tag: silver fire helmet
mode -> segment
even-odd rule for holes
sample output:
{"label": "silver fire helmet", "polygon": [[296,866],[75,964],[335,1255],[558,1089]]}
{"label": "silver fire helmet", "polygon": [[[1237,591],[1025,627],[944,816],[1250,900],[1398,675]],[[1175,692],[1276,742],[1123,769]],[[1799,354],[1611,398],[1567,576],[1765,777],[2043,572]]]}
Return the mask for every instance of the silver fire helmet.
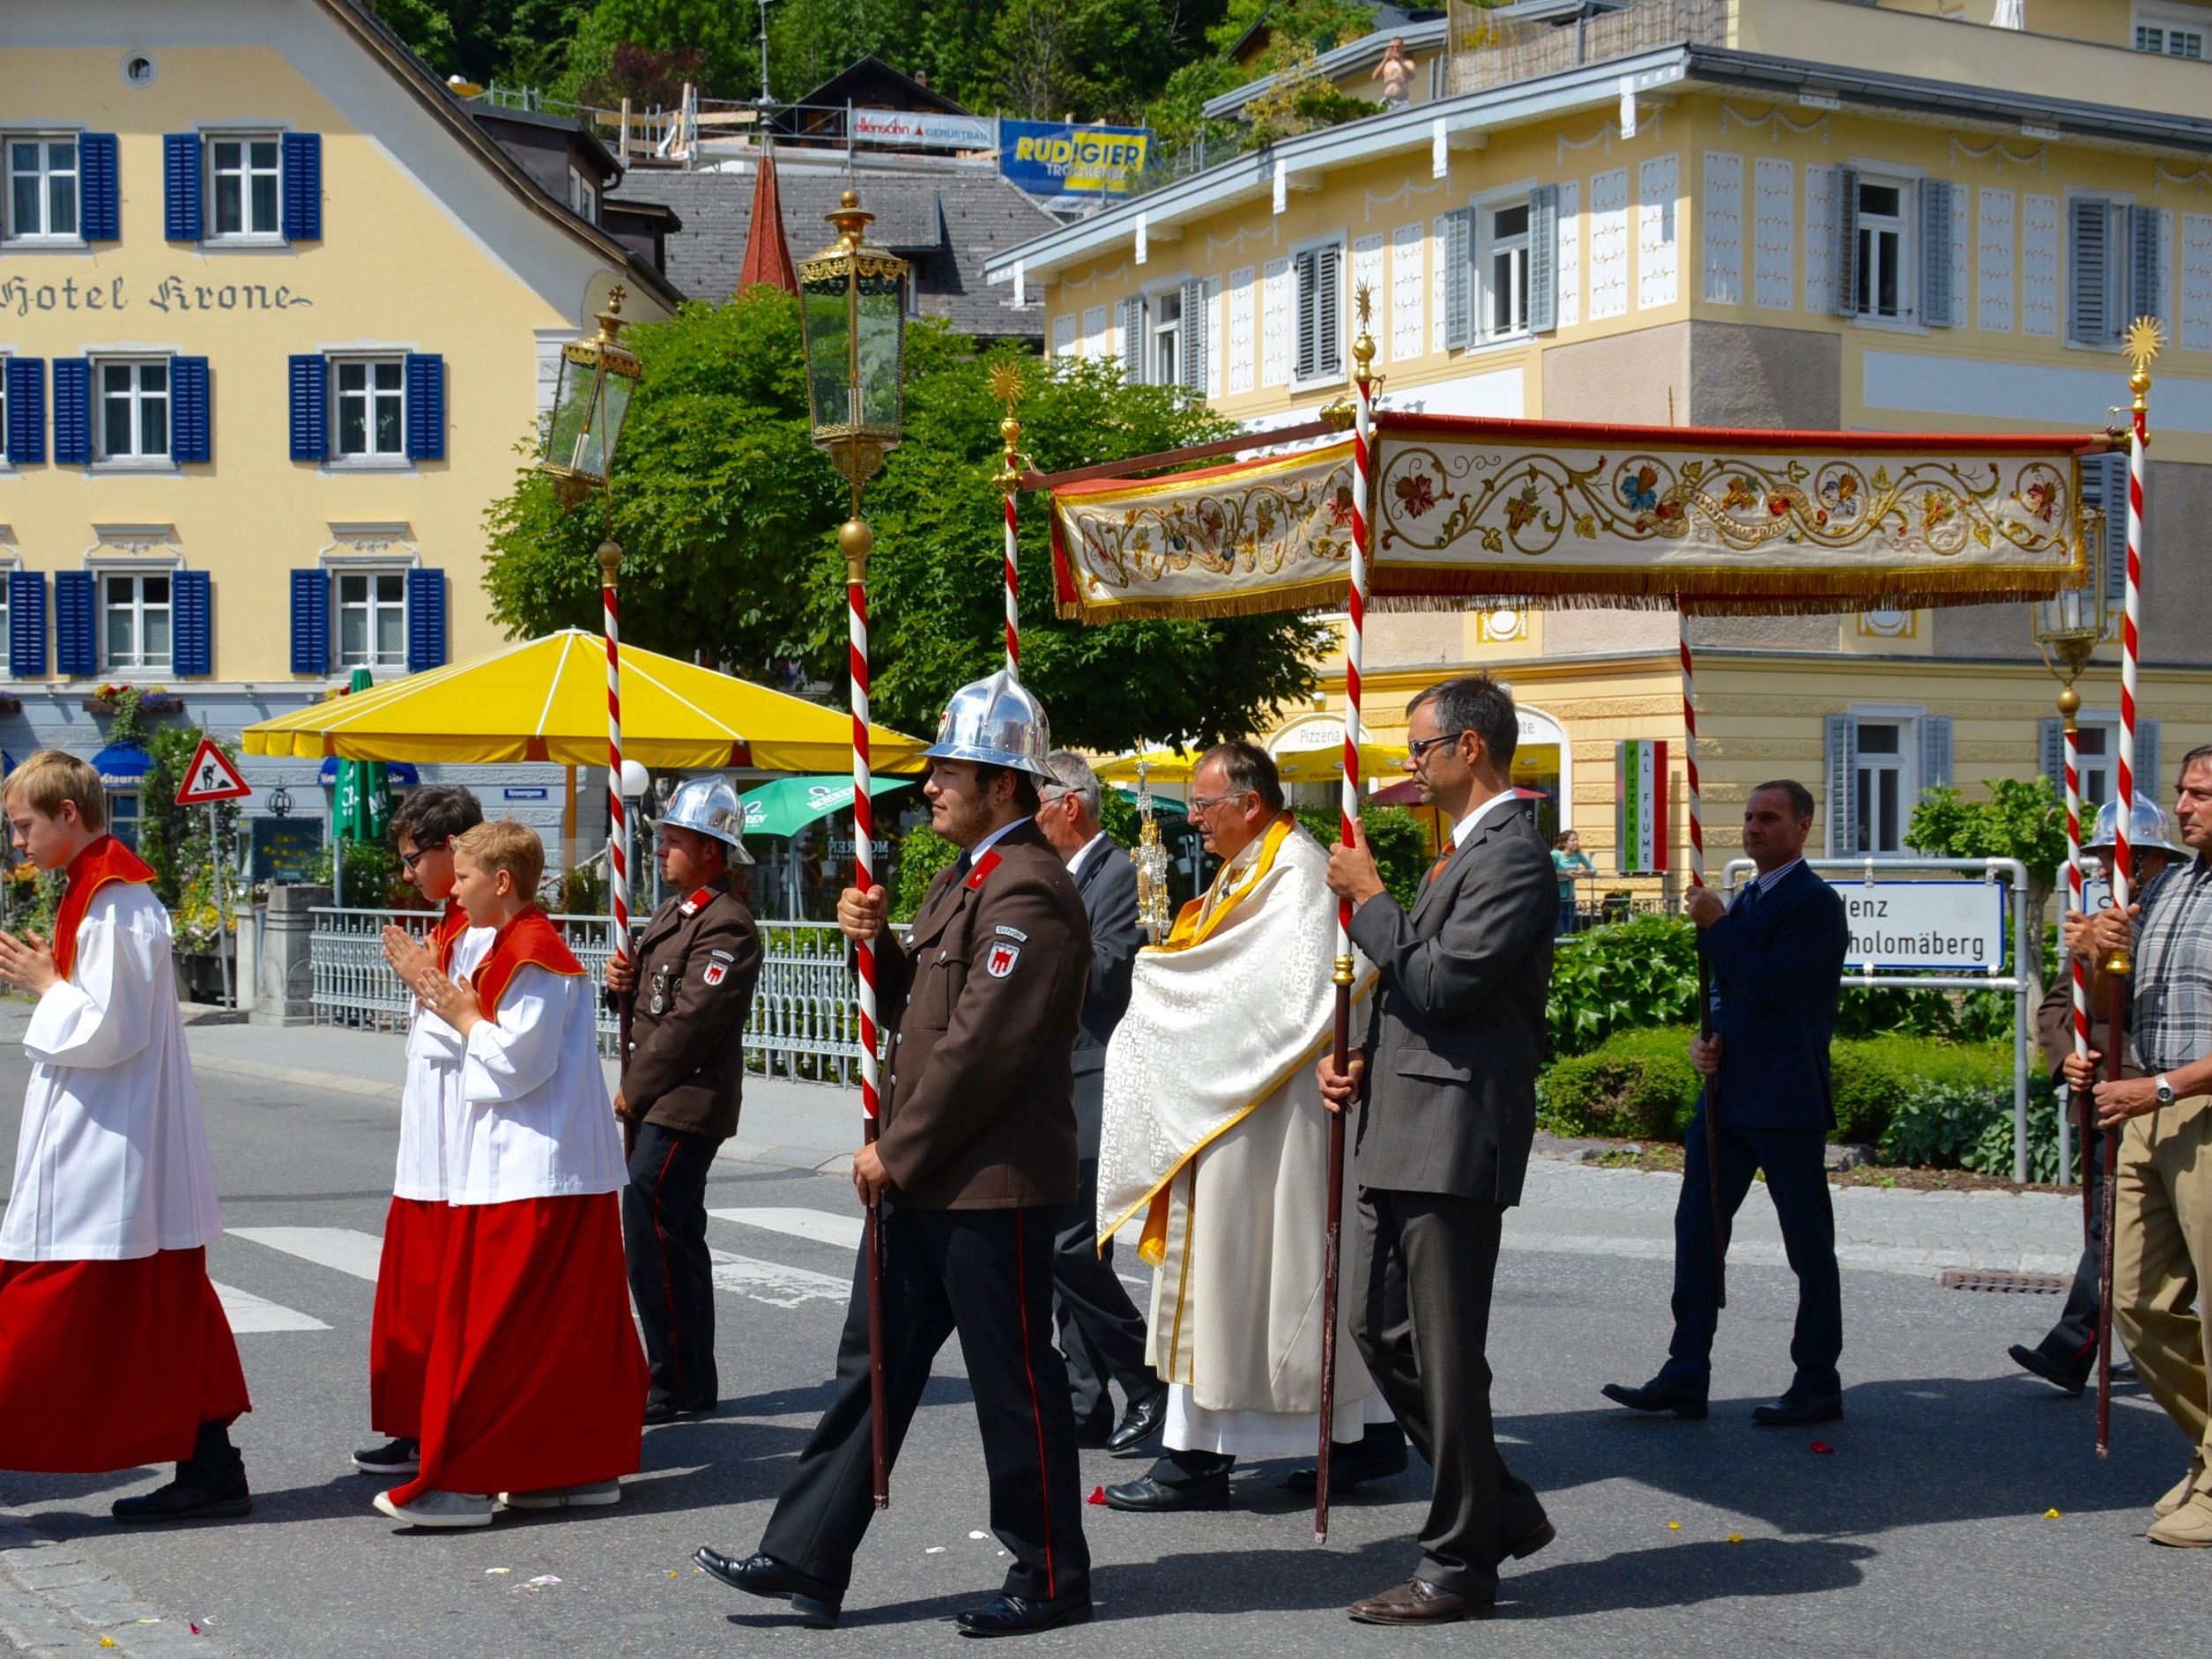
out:
{"label": "silver fire helmet", "polygon": [[724,842],[728,848],[731,864],[752,864],[753,860],[742,846],[743,807],[736,790],[724,776],[714,774],[687,781],[678,788],[658,822],[663,826],[679,826]]}
{"label": "silver fire helmet", "polygon": [[925,757],[959,759],[1024,771],[1042,780],[1050,777],[1045,762],[1051,747],[1047,717],[1042,705],[1008,670],[1003,670],[963,687],[949,701],[941,719],[937,741],[923,752]]}
{"label": "silver fire helmet", "polygon": [[[2173,841],[2169,815],[2151,799],[2139,792],[2134,795],[2128,833],[2131,852],[2143,850],[2163,851],[2179,858],[2188,859],[2192,855]],[[2085,855],[2110,852],[2115,848],[2118,822],[2118,801],[2106,802],[2097,811],[2093,835],[2082,849]]]}

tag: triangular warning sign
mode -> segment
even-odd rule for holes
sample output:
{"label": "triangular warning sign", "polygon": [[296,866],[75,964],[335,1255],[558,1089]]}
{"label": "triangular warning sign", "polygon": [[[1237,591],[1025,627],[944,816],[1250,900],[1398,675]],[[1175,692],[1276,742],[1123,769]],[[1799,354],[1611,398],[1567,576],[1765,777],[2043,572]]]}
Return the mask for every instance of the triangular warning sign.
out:
{"label": "triangular warning sign", "polygon": [[249,796],[253,792],[234,763],[210,737],[203,737],[187,767],[175,802],[180,806],[206,804]]}

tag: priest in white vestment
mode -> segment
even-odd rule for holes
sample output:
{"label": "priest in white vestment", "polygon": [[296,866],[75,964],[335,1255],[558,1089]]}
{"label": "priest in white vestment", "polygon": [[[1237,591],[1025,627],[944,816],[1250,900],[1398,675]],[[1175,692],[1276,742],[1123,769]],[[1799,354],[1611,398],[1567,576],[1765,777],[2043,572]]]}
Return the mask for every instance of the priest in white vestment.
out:
{"label": "priest in white vestment", "polygon": [[[1127,1227],[1141,1228],[1139,1254],[1155,1268],[1147,1357],[1169,1388],[1162,1457],[1143,1478],[1106,1489],[1110,1507],[1135,1511],[1207,1508],[1227,1502],[1235,1461],[1314,1455],[1318,1443],[1329,1122],[1311,1065],[1333,1033],[1336,901],[1326,888],[1327,854],[1286,810],[1274,762],[1254,744],[1228,744],[1209,751],[1191,774],[1190,815],[1224,863],[1208,892],[1185,907],[1167,942],[1138,953],[1130,1007],[1109,1046],[1098,1183],[1101,1241]],[[1406,1446],[1349,1337],[1349,1303],[1340,1300],[1332,1485],[1336,1490],[1403,1469]],[[1374,974],[1363,959],[1355,961],[1355,996],[1363,1004]]]}

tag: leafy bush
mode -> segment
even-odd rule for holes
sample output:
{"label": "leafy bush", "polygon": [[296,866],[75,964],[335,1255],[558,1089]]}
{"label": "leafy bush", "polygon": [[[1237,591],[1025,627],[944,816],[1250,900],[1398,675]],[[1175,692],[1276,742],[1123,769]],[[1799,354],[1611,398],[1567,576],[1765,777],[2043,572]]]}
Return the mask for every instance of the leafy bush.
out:
{"label": "leafy bush", "polygon": [[[2047,1076],[2039,1074],[2030,1078],[2028,1103],[2029,1177],[2031,1181],[2051,1183],[2059,1180],[2058,1116],[2060,1107],[2058,1095]],[[1993,1111],[1974,1149],[1962,1159],[1963,1167],[1979,1173],[2009,1179],[2013,1173],[2013,1130],[2012,1105],[2008,1091],[1993,1100]]]}
{"label": "leafy bush", "polygon": [[1555,949],[1548,1013],[1549,1052],[1555,1056],[1573,1055],[1592,1049],[1616,1032],[1686,1023],[1695,1019],[1697,968],[1693,928],[1688,922],[1663,916],[1647,916],[1592,929],[1560,943]]}
{"label": "leafy bush", "polygon": [[[1875,1144],[1888,1151],[1888,1133],[1906,1101],[1927,1087],[1984,1095],[2009,1094],[2012,1060],[2007,1045],[1939,1043],[1898,1032],[1836,1042],[1831,1048],[1831,1083],[1837,1122],[1833,1137],[1838,1141]],[[1926,1157],[1913,1156],[1887,1161],[1928,1162]]]}
{"label": "leafy bush", "polygon": [[[1967,1170],[2007,1179],[2014,1174],[2013,1103],[2009,1076],[1988,1085],[1926,1081],[1911,1089],[1900,1102],[1880,1146],[1884,1162]],[[2029,1081],[2029,1174],[2031,1181],[2052,1182],[2058,1175],[2057,1097],[2047,1078],[2035,1077]]]}
{"label": "leafy bush", "polygon": [[1701,1080],[1689,1061],[1688,1046],[1693,1032],[1687,1026],[1622,1031],[1590,1052],[1555,1062],[1542,1077],[1540,1122],[1554,1133],[1679,1140],[1693,1110]]}
{"label": "leafy bush", "polygon": [[[1410,911],[1418,900],[1421,885],[1435,858],[1420,817],[1407,807],[1369,806],[1362,811],[1362,826],[1387,892],[1401,907]],[[1340,834],[1340,815],[1334,809],[1300,808],[1295,812],[1301,824],[1325,848],[1337,846]]]}
{"label": "leafy bush", "polygon": [[891,893],[891,920],[897,922],[910,922],[918,912],[932,878],[958,857],[960,848],[923,824],[907,831],[899,842],[896,875]]}
{"label": "leafy bush", "polygon": [[[334,900],[341,907],[404,909],[420,907],[419,895],[402,877],[397,854],[388,842],[361,842],[346,841],[343,858],[343,890]],[[326,843],[317,855],[310,875],[317,885],[331,885],[333,876],[332,848]]]}

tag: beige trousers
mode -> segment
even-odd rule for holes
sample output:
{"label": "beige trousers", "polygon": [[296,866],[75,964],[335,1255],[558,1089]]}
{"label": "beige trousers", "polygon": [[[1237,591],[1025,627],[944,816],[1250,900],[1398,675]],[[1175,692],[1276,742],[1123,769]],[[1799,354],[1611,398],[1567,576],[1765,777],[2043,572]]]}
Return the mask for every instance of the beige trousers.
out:
{"label": "beige trousers", "polygon": [[[2200,1315],[2200,1295],[2212,1279],[2212,1097],[2198,1096],[2128,1121],[2122,1134],[2115,1181],[2113,1321],[2142,1382],[2203,1458],[2212,1444],[2212,1327]],[[2212,1494],[2212,1467],[2200,1471],[2198,1491]]]}

